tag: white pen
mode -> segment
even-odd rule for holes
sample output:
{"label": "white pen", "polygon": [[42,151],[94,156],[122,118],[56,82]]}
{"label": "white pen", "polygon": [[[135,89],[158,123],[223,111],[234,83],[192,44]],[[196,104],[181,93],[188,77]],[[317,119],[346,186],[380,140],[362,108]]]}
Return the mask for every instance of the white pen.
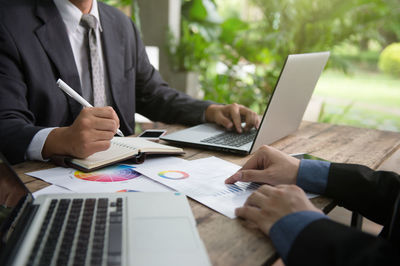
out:
{"label": "white pen", "polygon": [[[88,102],[80,95],[75,91],[61,79],[58,79],[57,82],[58,87],[65,92],[65,93],[85,107],[94,107]],[[124,137],[123,133],[118,129],[117,130],[117,134],[122,137]]]}

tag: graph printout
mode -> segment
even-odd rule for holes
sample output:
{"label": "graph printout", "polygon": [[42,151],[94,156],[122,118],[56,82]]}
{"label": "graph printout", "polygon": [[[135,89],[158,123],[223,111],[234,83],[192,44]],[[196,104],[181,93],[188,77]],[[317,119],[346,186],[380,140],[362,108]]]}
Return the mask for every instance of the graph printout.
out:
{"label": "graph printout", "polygon": [[74,192],[85,193],[118,192],[116,191],[132,191],[155,192],[170,191],[171,189],[146,177],[135,171],[135,167],[131,165],[114,165],[97,171],[86,173],[70,168],[57,167],[45,170],[27,173],[28,175],[39,178],[47,182],[70,190]]}
{"label": "graph printout", "polygon": [[141,165],[137,165],[135,170],[148,177],[188,196],[201,203],[230,218],[235,218],[234,209],[243,205],[249,195],[259,187],[259,184],[239,182],[233,185],[224,184],[225,179],[235,173],[241,167],[227,161],[214,157],[209,158],[187,161],[176,158],[160,158],[148,160]]}

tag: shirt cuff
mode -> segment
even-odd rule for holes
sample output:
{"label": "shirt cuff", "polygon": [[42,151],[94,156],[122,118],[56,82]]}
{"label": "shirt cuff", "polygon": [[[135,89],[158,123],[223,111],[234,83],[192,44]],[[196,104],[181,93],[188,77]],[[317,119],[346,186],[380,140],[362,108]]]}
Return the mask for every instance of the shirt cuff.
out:
{"label": "shirt cuff", "polygon": [[325,161],[302,159],[300,162],[299,171],[297,176],[297,180],[296,184],[304,190],[310,192],[319,194],[323,194],[325,192],[327,184],[330,165],[330,162]]}
{"label": "shirt cuff", "polygon": [[46,128],[39,131],[35,134],[31,142],[28,147],[26,154],[26,158],[29,160],[49,161],[42,158],[42,150],[45,142],[49,134],[55,127],[52,128]]}
{"label": "shirt cuff", "polygon": [[287,264],[288,255],[291,248],[295,240],[302,230],[308,225],[312,222],[321,219],[328,219],[328,217],[321,213],[313,211],[303,211],[299,212],[295,212],[285,216],[280,219],[272,226],[270,230],[269,235],[277,251],[280,255],[283,261]]}

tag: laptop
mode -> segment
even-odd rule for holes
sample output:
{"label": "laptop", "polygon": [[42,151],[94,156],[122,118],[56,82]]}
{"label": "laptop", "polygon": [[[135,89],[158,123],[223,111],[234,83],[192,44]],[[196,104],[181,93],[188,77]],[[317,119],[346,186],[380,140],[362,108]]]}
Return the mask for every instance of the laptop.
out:
{"label": "laptop", "polygon": [[296,54],[287,56],[284,66],[268,103],[258,130],[253,129],[246,133],[239,134],[235,132],[228,132],[222,127],[215,124],[208,123],[202,124],[163,136],[160,139],[176,144],[181,144],[201,148],[205,148],[243,154],[250,154],[257,150],[260,146],[269,144],[290,134],[298,129],[307,106],[318,80],[328,60],[330,52],[320,52],[318,53]]}
{"label": "laptop", "polygon": [[140,265],[211,265],[204,247],[196,228],[196,224],[187,200],[185,196],[179,193],[142,193],[138,192],[118,193],[41,195],[35,199],[0,153],[0,217],[1,221],[0,234],[0,265]]}

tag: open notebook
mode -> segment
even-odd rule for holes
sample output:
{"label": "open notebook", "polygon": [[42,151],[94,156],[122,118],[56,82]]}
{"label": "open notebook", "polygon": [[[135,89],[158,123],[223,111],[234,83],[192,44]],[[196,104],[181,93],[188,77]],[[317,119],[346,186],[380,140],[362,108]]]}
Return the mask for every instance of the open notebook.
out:
{"label": "open notebook", "polygon": [[71,158],[67,159],[63,158],[63,162],[64,166],[69,166],[85,172],[93,171],[98,169],[124,160],[131,159],[135,162],[142,162],[147,154],[182,154],[185,152],[180,148],[174,147],[157,143],[140,138],[132,137],[115,137],[111,140],[111,144],[110,148],[104,151],[98,152],[84,159]]}

